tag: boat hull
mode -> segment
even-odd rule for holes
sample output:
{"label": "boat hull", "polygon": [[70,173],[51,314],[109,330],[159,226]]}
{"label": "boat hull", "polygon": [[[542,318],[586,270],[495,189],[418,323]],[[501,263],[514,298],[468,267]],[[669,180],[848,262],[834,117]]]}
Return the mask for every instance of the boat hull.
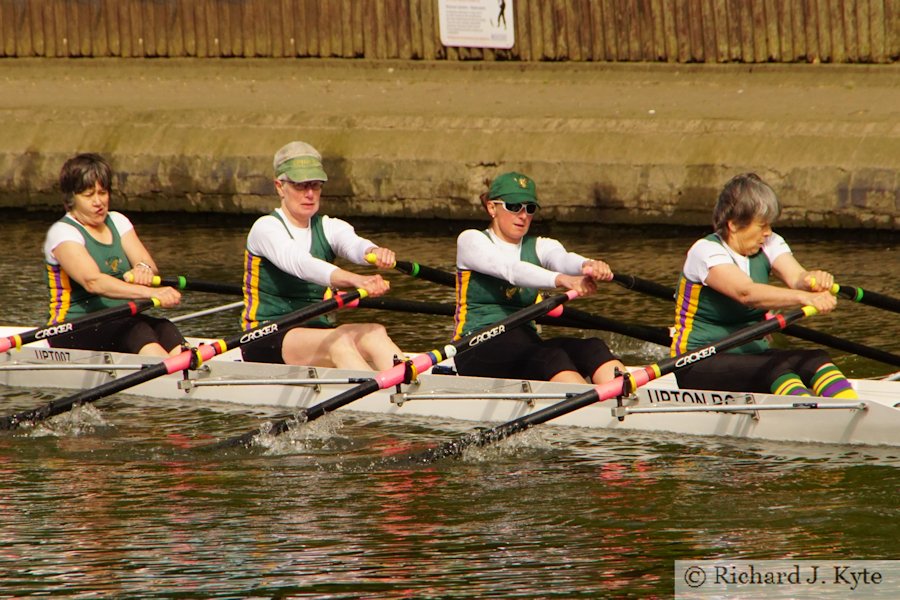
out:
{"label": "boat hull", "polygon": [[[822,397],[797,404],[797,398],[760,394],[741,394],[679,389],[672,375],[651,382],[620,402],[614,399],[591,405],[550,421],[550,425],[613,430],[662,432],[698,436],[724,436],[753,439],[841,444],[900,445],[900,393],[900,383],[874,380],[853,380],[862,400],[850,403]],[[333,369],[237,362],[235,354],[226,354],[203,365],[200,370],[160,377],[129,389],[127,393],[151,397],[214,403],[223,402],[290,412],[309,407],[355,385],[348,380],[369,377],[374,373]],[[341,409],[382,414],[389,417],[418,416],[486,423],[507,422],[560,401],[565,395],[586,392],[591,386],[436,374],[429,371],[412,384],[376,392]],[[46,389],[80,390],[100,385],[156,360],[127,354],[49,348],[39,343],[0,356],[0,385]]]}

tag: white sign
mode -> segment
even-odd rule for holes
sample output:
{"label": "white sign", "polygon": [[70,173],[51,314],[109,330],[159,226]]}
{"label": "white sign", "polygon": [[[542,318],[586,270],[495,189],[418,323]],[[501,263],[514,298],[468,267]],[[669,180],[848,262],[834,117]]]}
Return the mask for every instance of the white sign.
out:
{"label": "white sign", "polygon": [[513,47],[515,41],[514,28],[513,0],[438,0],[441,43],[446,46],[491,48],[509,49]]}

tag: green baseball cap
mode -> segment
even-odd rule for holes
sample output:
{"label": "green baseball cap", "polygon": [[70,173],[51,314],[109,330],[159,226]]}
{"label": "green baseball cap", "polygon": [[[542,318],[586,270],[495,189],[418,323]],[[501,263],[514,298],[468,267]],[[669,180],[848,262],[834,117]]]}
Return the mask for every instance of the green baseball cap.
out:
{"label": "green baseball cap", "polygon": [[497,199],[512,203],[530,203],[540,206],[536,194],[536,185],[532,179],[520,173],[514,172],[506,172],[494,178],[491,184],[488,195],[489,199]]}
{"label": "green baseball cap", "polygon": [[328,177],[323,169],[321,155],[315,148],[304,142],[296,141],[288,144],[281,148],[275,155],[273,163],[276,179],[286,179],[298,183],[313,181],[327,181]]}

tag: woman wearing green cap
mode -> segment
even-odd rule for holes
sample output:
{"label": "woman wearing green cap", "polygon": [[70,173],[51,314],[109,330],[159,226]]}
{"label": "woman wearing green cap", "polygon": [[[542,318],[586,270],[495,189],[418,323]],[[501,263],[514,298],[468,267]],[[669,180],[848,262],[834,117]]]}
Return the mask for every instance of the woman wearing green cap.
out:
{"label": "woman wearing green cap", "polygon": [[[292,142],[281,148],[274,157],[275,189],[281,201],[281,207],[257,220],[248,235],[244,266],[244,309],[242,313],[242,327],[247,330],[322,300],[329,288],[363,288],[374,298],[389,291],[389,284],[379,275],[361,275],[339,268],[332,263],[337,256],[359,265],[366,265],[366,255],[374,254],[378,268],[391,268],[396,260],[393,252],[357,235],[350,224],[340,219],[319,215],[322,186],[328,179],[322,165],[321,156],[311,145],[303,142]],[[335,327],[332,320],[324,317],[304,323],[303,327],[293,328],[242,346],[243,358],[249,361],[357,369],[383,370],[392,367],[394,356],[402,356],[402,352],[393,342],[382,325],[373,323],[348,324]]]}
{"label": "woman wearing green cap", "polygon": [[[534,180],[520,173],[508,172],[495,178],[481,200],[492,222],[486,230],[466,230],[458,236],[455,329],[456,340],[491,324],[536,301],[539,289],[565,288],[588,294],[596,291],[596,281],[611,281],[612,273],[607,263],[569,252],[555,239],[527,235],[539,205]],[[598,383],[612,380],[616,368],[624,371],[624,366],[600,339],[566,337],[542,340],[532,324],[511,330],[456,357],[457,370],[463,375],[515,378],[584,383],[585,379]]]}

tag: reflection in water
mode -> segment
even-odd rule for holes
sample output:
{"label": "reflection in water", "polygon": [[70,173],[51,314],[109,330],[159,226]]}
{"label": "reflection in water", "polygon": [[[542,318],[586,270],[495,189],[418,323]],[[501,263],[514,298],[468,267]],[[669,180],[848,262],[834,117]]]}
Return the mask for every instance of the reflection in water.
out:
{"label": "reflection in water", "polygon": [[290,452],[238,451],[212,456],[187,450],[185,440],[222,435],[222,428],[242,430],[265,414],[210,418],[209,410],[176,402],[123,397],[101,408],[109,425],[102,432],[76,436],[0,437],[0,495],[4,517],[2,540],[0,595],[22,590],[162,597],[188,592],[206,597],[306,594],[343,597],[542,596],[550,586],[563,597],[621,594],[635,596],[670,595],[672,564],[678,558],[887,557],[893,552],[900,459],[896,449],[816,447],[625,433],[613,436],[570,428],[531,431],[514,446],[482,451],[490,454],[428,466],[392,465],[389,460],[468,428],[466,424],[425,419],[390,419],[344,411],[330,441],[313,434],[295,441]]}
{"label": "reflection in water", "polygon": [[[702,439],[673,435],[590,432],[573,428],[539,428],[453,461],[424,466],[392,461],[470,428],[472,424],[428,419],[389,419],[342,410],[264,448],[212,455],[190,451],[192,446],[242,432],[276,413],[231,406],[202,406],[121,395],[96,404],[50,427],[0,435],[0,596],[51,595],[226,598],[307,596],[348,598],[493,597],[670,597],[674,560],[690,558],[894,558],[900,525],[895,493],[900,485],[900,454],[896,449],[835,447]],[[199,279],[226,280],[235,276],[249,217],[215,225],[179,217],[181,230],[139,215],[141,234],[165,269]],[[578,251],[602,256],[620,271],[673,284],[682,255],[698,232],[555,228],[553,234]],[[8,253],[0,260],[1,322],[39,323],[44,310],[38,232],[53,219],[25,215],[4,222]],[[846,281],[898,295],[896,239],[882,237],[836,244],[793,232],[788,236],[800,258],[811,256]],[[400,257],[450,269],[457,226],[423,231],[373,222],[360,225],[361,232],[396,248]],[[899,353],[895,316],[844,302],[837,314],[812,320],[808,325]],[[667,325],[672,307],[611,285],[595,298],[577,300],[579,307],[632,322]],[[450,325],[434,318],[378,312],[406,348],[425,349],[446,340]],[[392,273],[396,296],[442,302],[452,300],[451,291]],[[0,389],[3,414],[53,399],[57,393]],[[613,335],[612,347],[639,360],[656,361],[658,348]],[[195,321],[189,333],[234,333],[235,314]],[[231,301],[217,296],[186,293],[184,313]],[[840,357],[859,372],[885,372],[870,362]]]}

